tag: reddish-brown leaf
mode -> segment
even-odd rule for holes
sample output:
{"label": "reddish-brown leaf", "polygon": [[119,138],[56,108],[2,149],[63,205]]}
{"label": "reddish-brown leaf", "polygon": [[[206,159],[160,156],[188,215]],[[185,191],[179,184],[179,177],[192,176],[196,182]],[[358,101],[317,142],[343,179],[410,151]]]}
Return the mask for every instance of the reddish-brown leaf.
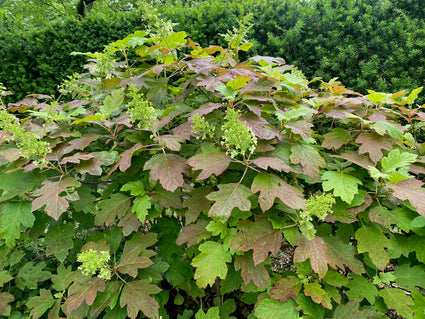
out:
{"label": "reddish-brown leaf", "polygon": [[14,296],[8,292],[0,292],[0,315],[5,316],[7,316],[6,317],[10,315],[11,307],[9,304],[10,302],[14,301]]}
{"label": "reddish-brown leaf", "polygon": [[190,121],[186,121],[188,122],[185,122],[174,129],[173,134],[174,136],[178,136],[186,140],[189,140],[193,134],[192,131],[192,125]]}
{"label": "reddish-brown leaf", "polygon": [[218,152],[214,151],[215,152],[204,153],[198,154],[192,157],[188,160],[188,164],[195,170],[202,170],[197,179],[202,180],[207,178],[214,174],[218,176],[224,172],[230,164],[231,158],[222,152]]}
{"label": "reddish-brown leaf", "polygon": [[372,132],[366,132],[360,134],[354,142],[362,144],[359,149],[359,154],[369,153],[370,159],[375,163],[380,160],[383,156],[381,149],[384,149],[389,151],[392,150],[392,145],[388,138],[381,136],[376,133]]}
{"label": "reddish-brown leaf", "polygon": [[168,208],[172,208],[181,209],[182,207],[181,199],[183,194],[182,192],[176,191],[172,192],[164,190],[160,189],[162,190],[155,190],[151,198],[152,201],[159,204],[161,207]]}
{"label": "reddish-brown leaf", "polygon": [[68,313],[79,308],[81,304],[85,301],[88,306],[92,305],[95,299],[98,292],[101,291],[101,292],[105,290],[105,280],[98,277],[89,278],[83,275],[79,280],[74,282],[70,287],[68,291],[68,297],[66,301],[66,308]]}
{"label": "reddish-brown leaf", "polygon": [[123,172],[127,170],[131,165],[131,159],[134,152],[138,151],[143,146],[139,143],[138,143],[134,145],[134,146],[119,154],[120,158],[120,159],[111,169],[108,173],[109,176],[116,168],[117,167],[119,167],[120,171]]}
{"label": "reddish-brown leaf", "polygon": [[251,161],[260,168],[266,170],[269,168],[274,169],[272,170],[282,171],[286,173],[292,172],[296,171],[293,169],[282,160],[280,158],[274,157],[260,157]]}
{"label": "reddish-brown leaf", "polygon": [[271,289],[270,293],[270,297],[273,299],[280,300],[280,302],[284,302],[290,298],[292,298],[295,300],[302,287],[302,283],[301,283],[300,279],[294,276],[288,276],[277,281],[277,284]]}
{"label": "reddish-brown leaf", "polygon": [[424,183],[414,178],[403,180],[394,185],[390,183],[387,183],[387,187],[392,188],[394,191],[393,196],[401,200],[409,200],[412,206],[416,208],[417,211],[420,215],[425,216],[425,188],[421,188],[424,184]]}
{"label": "reddish-brown leaf", "polygon": [[50,216],[56,220],[58,220],[62,213],[63,213],[68,209],[69,205],[68,200],[78,200],[78,194],[74,191],[71,198],[71,194],[61,195],[60,194],[66,191],[70,187],[77,187],[81,185],[75,178],[67,177],[55,182],[48,180],[43,181],[40,189],[35,190],[32,194],[33,196],[38,197],[32,201],[32,211],[35,211],[45,206],[45,212]]}
{"label": "reddish-brown leaf", "polygon": [[303,236],[299,236],[294,244],[297,246],[294,253],[294,262],[299,263],[309,259],[313,270],[322,278],[325,276],[328,270],[328,265],[334,268],[336,264],[323,238],[315,236],[312,240],[309,240]]}
{"label": "reddish-brown leaf", "polygon": [[354,153],[344,153],[338,156],[336,155],[332,155],[332,157],[341,158],[346,159],[346,160],[355,164],[368,170],[370,166],[374,167],[376,165],[370,160],[368,155],[360,155],[357,153],[352,152]]}
{"label": "reddish-brown leaf", "polygon": [[138,269],[147,268],[154,263],[146,256],[140,256],[143,250],[142,246],[138,244],[142,237],[136,235],[132,240],[126,242],[120,261],[116,269],[121,273],[127,274],[133,277],[133,278],[137,277]]}
{"label": "reddish-brown leaf", "polygon": [[80,162],[76,167],[76,171],[81,174],[87,173],[91,175],[100,176],[102,175],[103,170],[102,166],[109,166],[113,164],[118,158],[117,152],[100,151],[102,152],[97,152],[89,153],[95,157],[85,161]]}
{"label": "reddish-brown leaf", "polygon": [[235,234],[231,242],[231,247],[240,251],[247,251],[251,249],[253,250],[253,256],[254,264],[256,265],[264,261],[268,257],[268,253],[277,253],[280,249],[282,238],[282,232],[279,230],[274,230],[271,223],[268,221],[267,217],[261,216],[256,216],[255,222],[248,220],[242,220],[237,223],[237,227],[242,233]]}
{"label": "reddish-brown leaf", "polygon": [[195,114],[198,114],[200,116],[202,116],[210,113],[216,109],[220,108],[223,105],[220,103],[207,103],[200,106],[200,107],[192,112],[190,116],[190,120]]}
{"label": "reddish-brown leaf", "polygon": [[119,220],[118,226],[122,227],[122,232],[124,236],[127,236],[134,232],[135,232],[139,229],[140,229],[141,224],[139,219],[138,219],[136,214],[135,214],[128,213],[121,217],[120,218],[120,222]]}
{"label": "reddish-brown leaf", "polygon": [[67,146],[62,150],[61,155],[66,154],[72,151],[77,149],[80,150],[84,150],[88,145],[97,140],[101,137],[101,135],[93,133],[89,133],[84,135],[84,136],[80,138],[74,139],[68,142],[68,146]]}
{"label": "reddish-brown leaf", "polygon": [[212,235],[206,230],[206,226],[210,223],[205,220],[201,220],[195,224],[189,224],[183,227],[176,241],[176,245],[182,245],[186,242],[188,247],[195,245],[199,243],[203,240],[208,239]]}
{"label": "reddish-brown leaf", "polygon": [[313,124],[309,123],[304,120],[300,120],[295,122],[289,123],[285,126],[294,134],[297,134],[306,139],[312,138],[311,137],[311,133],[312,135],[311,129],[313,126]]}
{"label": "reddish-brown leaf", "polygon": [[351,141],[351,135],[349,131],[344,129],[339,128],[335,128],[331,132],[324,135],[324,139],[322,143],[322,147],[329,149],[335,148],[334,149],[336,150],[340,148]]}
{"label": "reddish-brown leaf", "polygon": [[91,159],[95,157],[93,154],[82,152],[78,152],[70,156],[66,157],[62,158],[62,159],[59,164],[74,163],[78,164],[81,160],[86,161]]}
{"label": "reddish-brown leaf", "polygon": [[241,270],[241,275],[244,281],[245,285],[248,285],[251,280],[257,287],[262,288],[266,288],[270,278],[267,269],[261,264],[255,265],[253,260],[252,253],[248,253],[243,255],[238,255],[235,257],[235,261],[234,265],[236,270]]}
{"label": "reddish-brown leaf", "polygon": [[164,189],[172,192],[176,190],[177,188],[182,186],[184,182],[183,173],[187,172],[188,167],[186,163],[186,159],[178,155],[174,154],[156,154],[150,159],[146,162],[144,166],[144,170],[150,170],[150,178],[155,181],[159,180],[160,183]]}
{"label": "reddish-brown leaf", "polygon": [[212,203],[205,197],[211,192],[211,188],[201,187],[193,190],[190,194],[191,197],[187,199],[183,202],[183,207],[187,208],[189,209],[185,212],[186,224],[192,223],[192,222],[196,221],[201,212],[208,215]]}
{"label": "reddish-brown leaf", "polygon": [[251,203],[248,198],[251,194],[251,191],[245,186],[241,184],[237,183],[232,183],[228,184],[218,184],[219,191],[214,192],[209,194],[206,198],[215,202],[211,208],[208,215],[217,218],[221,220],[226,220],[230,217],[232,210],[236,207],[243,211],[249,211],[251,207]]}
{"label": "reddish-brown leaf", "polygon": [[146,280],[136,280],[125,284],[120,297],[120,306],[122,307],[127,306],[127,314],[131,319],[135,319],[138,315],[139,311],[142,311],[144,315],[150,318],[158,318],[158,313],[159,305],[157,301],[149,295],[157,294],[162,290],[156,285],[151,284]]}
{"label": "reddish-brown leaf", "polygon": [[278,198],[286,205],[294,209],[301,209],[305,208],[305,201],[302,192],[290,185],[285,182],[281,179],[275,175],[270,174],[266,173],[259,173],[254,179],[251,188],[252,193],[254,194],[260,191],[260,193],[258,197],[258,201],[263,212],[269,210],[273,205],[276,198]]}
{"label": "reddish-brown leaf", "polygon": [[162,135],[154,138],[154,141],[158,142],[161,145],[172,151],[180,151],[181,147],[181,143],[185,142],[185,139],[181,137],[173,135],[167,134],[169,135]]}

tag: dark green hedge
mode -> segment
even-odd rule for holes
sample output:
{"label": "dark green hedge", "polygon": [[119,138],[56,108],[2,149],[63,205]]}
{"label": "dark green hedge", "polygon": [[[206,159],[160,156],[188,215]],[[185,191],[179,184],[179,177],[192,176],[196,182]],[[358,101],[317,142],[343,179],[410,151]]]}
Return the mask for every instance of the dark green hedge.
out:
{"label": "dark green hedge", "polygon": [[57,86],[66,76],[76,72],[82,72],[86,58],[82,56],[71,56],[70,53],[74,51],[85,52],[93,52],[103,50],[104,45],[122,38],[140,28],[141,20],[139,16],[130,13],[123,16],[108,20],[97,17],[86,19],[82,21],[74,20],[48,22],[43,28],[31,32],[15,31],[0,35],[0,80],[14,95],[10,99],[17,100],[30,93],[37,93],[54,94],[57,90]]}
{"label": "dark green hedge", "polygon": [[[346,86],[365,93],[366,88],[381,91],[394,91],[417,87],[425,84],[425,5],[422,0],[310,0],[260,0],[238,1],[209,0],[205,1],[167,1],[159,8],[164,17],[177,23],[176,29],[186,31],[193,40],[205,46],[211,43],[225,44],[221,34],[237,25],[238,19],[251,11],[254,15],[254,25],[249,34],[255,45],[250,53],[284,57],[288,63],[297,65],[308,77],[320,76],[327,80],[337,76]],[[129,12],[108,20],[96,16],[84,21],[53,22],[31,34],[18,34],[0,35],[0,80],[11,90],[15,92],[14,100],[31,92],[52,93],[60,81],[68,75],[81,70],[84,58],[68,55],[73,51],[102,51],[103,45],[120,38],[141,27],[140,15],[136,12]]]}

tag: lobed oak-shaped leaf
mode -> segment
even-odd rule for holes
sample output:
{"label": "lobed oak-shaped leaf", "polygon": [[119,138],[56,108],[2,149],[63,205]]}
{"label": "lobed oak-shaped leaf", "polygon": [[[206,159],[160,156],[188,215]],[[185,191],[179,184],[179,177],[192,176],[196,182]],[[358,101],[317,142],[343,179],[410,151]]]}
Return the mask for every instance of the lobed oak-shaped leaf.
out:
{"label": "lobed oak-shaped leaf", "polygon": [[[84,150],[87,146],[93,142],[98,140],[101,136],[101,135],[93,133],[89,133],[82,136],[84,137],[74,139],[68,142],[68,145],[60,151],[60,154],[66,154],[74,150]],[[60,157],[59,153],[57,157]]]}
{"label": "lobed oak-shaped leaf", "polygon": [[180,151],[181,147],[181,143],[184,143],[185,141],[186,140],[181,137],[172,135],[167,134],[169,135],[162,135],[154,138],[154,141],[158,142],[160,145],[164,145],[167,148],[172,151]]}
{"label": "lobed oak-shaped leaf", "polygon": [[186,199],[183,203],[183,207],[188,208],[186,212],[185,211],[186,224],[192,223],[192,222],[196,221],[202,211],[204,214],[208,214],[211,207],[211,202],[206,197],[211,191],[211,189],[206,187],[199,187],[190,192],[191,197]]}
{"label": "lobed oak-shaped leaf", "polygon": [[289,299],[283,303],[277,300],[269,299],[262,299],[257,305],[254,312],[255,316],[261,319],[275,319],[279,318],[292,319],[299,319],[299,312],[297,309],[297,305],[294,300]]}
{"label": "lobed oak-shaped leaf", "polygon": [[15,300],[14,296],[8,292],[0,292],[0,315],[6,316],[10,316],[11,306],[8,304]]}
{"label": "lobed oak-shaped leaf", "polygon": [[35,221],[35,217],[31,211],[31,203],[27,201],[23,201],[19,202],[8,202],[2,206],[2,213],[0,219],[0,237],[5,240],[7,246],[12,248],[15,244],[16,239],[19,239],[21,234],[21,225],[25,227],[32,227]]}
{"label": "lobed oak-shaped leaf", "polygon": [[334,171],[327,171],[322,174],[322,178],[324,181],[322,185],[324,191],[328,191],[333,190],[334,196],[339,196],[341,199],[349,204],[353,201],[354,195],[358,193],[358,184],[362,185],[362,182],[358,179],[350,175]]}
{"label": "lobed oak-shaped leaf", "polygon": [[328,252],[332,257],[335,263],[339,268],[344,269],[347,267],[353,272],[357,274],[361,274],[365,272],[365,270],[362,262],[355,257],[357,253],[355,247],[347,245],[340,239],[336,237],[327,236],[323,237],[323,238],[328,248]]}
{"label": "lobed oak-shaped leaf", "polygon": [[296,299],[302,287],[301,281],[298,277],[292,276],[288,276],[277,281],[277,284],[271,289],[270,293],[270,297],[273,299],[280,300],[280,302],[284,302],[290,298]]}
{"label": "lobed oak-shaped leaf", "polygon": [[267,270],[262,263],[255,265],[251,253],[248,253],[243,255],[236,255],[234,265],[236,271],[241,270],[241,276],[246,286],[252,281],[257,287],[262,288],[266,288],[270,278]]}
{"label": "lobed oak-shaped leaf", "polygon": [[280,172],[282,171],[286,173],[292,172],[296,171],[288,165],[281,159],[277,157],[260,157],[258,158],[251,161],[251,162],[258,166],[260,168],[266,170],[269,168],[276,170]]}
{"label": "lobed oak-shaped leaf", "polygon": [[186,160],[182,157],[178,155],[174,154],[156,154],[150,159],[146,162],[144,166],[144,170],[150,170],[150,178],[155,181],[159,180],[159,181],[164,189],[172,192],[176,190],[177,188],[182,186],[184,182],[183,175],[187,170]]}
{"label": "lobed oak-shaped leaf", "polygon": [[303,173],[311,177],[313,181],[318,177],[320,168],[324,168],[326,165],[325,161],[314,147],[310,145],[306,144],[296,144],[291,147],[291,152],[290,159],[293,164],[301,164],[303,171]]}
{"label": "lobed oak-shaped leaf", "polygon": [[332,304],[330,299],[328,295],[325,290],[323,290],[321,285],[317,282],[313,282],[311,283],[304,284],[304,289],[303,291],[306,296],[310,296],[315,303],[320,304],[325,308],[332,309]]}
{"label": "lobed oak-shaped leaf", "polygon": [[73,238],[75,234],[75,228],[73,223],[63,224],[65,223],[57,223],[56,225],[50,226],[45,236],[46,252],[47,255],[54,254],[59,261],[64,262],[68,254],[69,249],[71,249],[74,245]]}
{"label": "lobed oak-shaped leaf", "polygon": [[384,149],[389,151],[392,150],[392,143],[385,137],[379,135],[373,132],[363,132],[356,138],[355,143],[362,144],[359,149],[359,154],[369,153],[370,159],[375,163],[379,161],[383,156],[381,149]]}
{"label": "lobed oak-shaped leaf", "polygon": [[207,198],[208,199],[215,202],[211,208],[209,212],[209,216],[222,220],[226,220],[230,217],[232,210],[236,207],[243,211],[249,211],[251,207],[251,203],[248,198],[248,197],[252,195],[250,190],[245,186],[239,183],[232,183],[228,184],[218,184],[219,191],[213,192],[208,195]]}
{"label": "lobed oak-shaped leaf", "polygon": [[389,309],[396,309],[397,313],[401,315],[405,318],[415,318],[411,307],[415,304],[410,296],[406,294],[406,292],[400,289],[394,288],[386,288],[379,291],[379,295],[383,298],[385,303]]}
{"label": "lobed oak-shaped leaf", "polygon": [[156,235],[149,239],[150,235],[146,238],[136,234],[133,238],[125,243],[124,250],[117,268],[119,272],[127,274],[133,277],[133,278],[137,277],[138,269],[146,268],[152,265],[153,263],[149,258],[152,252],[144,250],[146,246],[152,242],[152,244],[156,242]]}
{"label": "lobed oak-shaped leaf", "polygon": [[267,217],[261,216],[256,216],[255,222],[248,220],[242,220],[236,223],[238,228],[243,233],[238,233],[233,236],[231,243],[231,247],[240,251],[244,251],[253,250],[253,256],[254,264],[256,265],[264,261],[268,256],[269,251],[273,254],[278,252],[280,248],[282,239],[282,231],[273,229],[272,224],[268,221]]}
{"label": "lobed oak-shaped leaf", "polygon": [[294,209],[305,209],[305,201],[302,192],[296,188],[288,184],[281,179],[275,175],[266,173],[259,173],[254,179],[251,188],[252,193],[254,194],[260,191],[258,199],[261,208],[264,212],[270,209],[273,205],[276,198],[278,198],[285,204],[290,207]]}
{"label": "lobed oak-shaped leaf", "polygon": [[417,211],[420,215],[425,216],[425,188],[421,187],[425,184],[424,183],[414,178],[403,180],[394,185],[388,182],[386,187],[394,189],[393,196],[401,200],[409,200],[412,206],[416,208]]}
{"label": "lobed oak-shaped leaf", "polygon": [[310,259],[310,263],[312,268],[314,272],[318,273],[321,278],[325,276],[328,270],[328,265],[335,267],[336,263],[323,238],[315,236],[312,240],[309,240],[303,236],[301,236],[296,240],[295,244],[297,247],[294,252],[294,262],[299,263],[303,262],[308,259]]}
{"label": "lobed oak-shaped leaf", "polygon": [[114,151],[103,151],[99,152],[94,152],[89,154],[94,155],[94,157],[86,161],[80,162],[75,168],[78,173],[83,174],[89,173],[88,174],[97,176],[101,176],[103,171],[102,166],[111,166],[115,162],[119,160],[118,153]]}
{"label": "lobed oak-shaped leaf", "polygon": [[80,183],[75,178],[67,177],[66,178],[53,182],[49,180],[42,181],[42,188],[35,190],[32,194],[37,198],[32,201],[32,211],[35,211],[45,206],[44,210],[45,210],[47,214],[56,220],[67,210],[69,206],[68,199],[76,200],[73,198],[69,197],[69,195],[63,196],[60,195],[61,193],[66,192],[67,188],[74,187],[79,187]]}
{"label": "lobed oak-shaped leaf", "polygon": [[20,268],[16,277],[15,278],[15,283],[18,288],[22,290],[26,287],[30,289],[37,289],[38,282],[41,282],[50,279],[51,273],[48,271],[43,270],[46,266],[46,262],[41,262],[37,263],[31,262],[27,262]]}
{"label": "lobed oak-shaped leaf", "polygon": [[356,231],[357,249],[359,253],[363,253],[367,252],[374,265],[383,271],[390,261],[390,257],[388,253],[386,248],[392,248],[391,242],[384,234],[379,226],[375,224],[371,224],[369,225],[364,225]]}
{"label": "lobed oak-shaped leaf", "polygon": [[322,143],[322,147],[329,149],[333,149],[337,150],[343,146],[351,141],[351,135],[349,131],[344,129],[338,128],[334,128],[331,132],[324,135],[324,139]]}
{"label": "lobed oak-shaped leaf", "polygon": [[105,289],[105,281],[99,277],[95,277],[89,278],[83,275],[80,276],[70,287],[68,291],[68,297],[66,301],[66,308],[68,313],[79,308],[84,301],[85,301],[88,306],[92,305],[99,291],[103,292]]}
{"label": "lobed oak-shaped leaf", "polygon": [[109,226],[114,222],[117,217],[120,218],[126,214],[129,210],[131,205],[131,198],[121,193],[112,194],[110,198],[100,201],[98,206],[99,210],[95,217],[95,224],[100,226],[104,224],[107,226]]}
{"label": "lobed oak-shaped leaf", "polygon": [[151,284],[146,280],[136,280],[125,284],[120,297],[120,306],[122,307],[127,306],[127,314],[131,319],[135,319],[140,311],[149,318],[158,318],[158,314],[159,304],[153,297],[149,296],[153,294],[157,294],[162,290],[156,285]]}
{"label": "lobed oak-shaped leaf", "polygon": [[197,286],[201,288],[206,288],[208,285],[212,286],[217,278],[225,279],[227,274],[228,269],[226,263],[231,261],[231,256],[230,252],[225,251],[222,244],[216,242],[208,241],[198,246],[201,253],[196,256],[192,261],[192,265],[197,268],[194,277],[196,281]]}
{"label": "lobed oak-shaped leaf", "polygon": [[374,284],[370,281],[368,281],[365,277],[354,274],[351,274],[352,280],[347,286],[350,289],[346,292],[350,300],[357,301],[361,302],[364,298],[371,304],[375,304],[375,299],[378,294],[378,290]]}
{"label": "lobed oak-shaped leaf", "polygon": [[176,241],[176,245],[182,245],[186,242],[188,247],[192,246],[197,244],[203,240],[207,239],[211,236],[210,232],[205,228],[209,223],[205,220],[201,220],[194,224],[189,224],[183,227]]}
{"label": "lobed oak-shaped leaf", "polygon": [[231,162],[231,158],[222,152],[213,151],[213,152],[204,153],[198,154],[192,157],[188,160],[188,164],[195,170],[202,170],[197,179],[202,180],[207,178],[214,174],[218,176],[224,172],[227,168]]}
{"label": "lobed oak-shaped leaf", "polygon": [[35,296],[28,300],[26,304],[28,308],[32,309],[30,313],[31,317],[31,318],[36,319],[40,318],[46,311],[52,307],[55,302],[55,300],[52,295],[50,291],[45,289],[41,289],[40,291],[40,295],[39,296]]}
{"label": "lobed oak-shaped leaf", "polygon": [[359,302],[355,301],[349,301],[348,303],[339,305],[337,307],[332,318],[335,319],[369,319],[377,317],[376,313],[368,309],[359,310]]}

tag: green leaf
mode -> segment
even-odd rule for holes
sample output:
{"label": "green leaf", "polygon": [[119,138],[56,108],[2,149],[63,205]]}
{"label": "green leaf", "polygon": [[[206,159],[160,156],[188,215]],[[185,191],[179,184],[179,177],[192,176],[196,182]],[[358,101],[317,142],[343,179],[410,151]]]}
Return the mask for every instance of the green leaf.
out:
{"label": "green leaf", "polygon": [[406,294],[403,290],[394,288],[386,288],[379,291],[379,295],[383,298],[388,308],[396,310],[398,314],[399,314],[406,318],[414,318],[413,313],[411,308],[414,304],[413,300]]}
{"label": "green leaf", "polygon": [[359,253],[363,253],[367,252],[372,261],[377,267],[378,269],[383,270],[388,265],[390,258],[386,248],[391,248],[392,245],[389,239],[385,236],[380,227],[376,224],[372,224],[368,225],[364,225],[356,231],[355,237],[358,242],[357,248]]}
{"label": "green leaf", "polygon": [[253,258],[255,265],[256,265],[266,260],[269,252],[276,253],[279,251],[282,239],[282,234],[280,230],[274,230],[270,221],[268,221],[267,217],[261,216],[255,216],[255,222],[248,220],[242,220],[237,222],[237,227],[242,233],[235,234],[231,242],[231,247],[240,251],[244,251],[253,250]]}
{"label": "green leaf", "polygon": [[46,311],[52,307],[55,302],[55,300],[52,295],[50,291],[45,289],[41,289],[40,291],[40,295],[30,298],[26,304],[31,310],[30,314],[32,317],[30,318],[36,319],[40,318]]}
{"label": "green leaf", "polygon": [[136,214],[139,221],[143,223],[148,215],[148,211],[151,207],[151,200],[149,196],[148,195],[144,195],[142,196],[138,196],[134,199],[131,211]]}
{"label": "green leaf", "polygon": [[293,164],[301,164],[303,169],[303,173],[309,176],[314,180],[318,177],[320,168],[324,168],[326,166],[325,161],[318,152],[315,147],[307,144],[296,144],[291,147],[291,152],[290,159]]}
{"label": "green leaf", "polygon": [[413,103],[416,99],[417,98],[419,93],[422,91],[423,87],[418,87],[420,88],[417,88],[411,91],[411,92],[407,98],[406,97],[406,102],[409,104],[413,104]]}
{"label": "green leaf", "polygon": [[132,196],[136,196],[140,195],[141,196],[145,195],[144,185],[142,181],[140,180],[136,181],[129,182],[123,185],[120,190],[123,191],[130,191],[130,193]]}
{"label": "green leaf", "polygon": [[30,289],[37,289],[37,283],[51,278],[51,273],[47,271],[43,271],[46,265],[46,262],[41,262],[36,264],[33,262],[27,262],[20,268],[15,280],[16,286],[23,291],[26,287]]}
{"label": "green leaf", "polygon": [[16,239],[20,239],[21,229],[21,225],[24,227],[32,227],[35,220],[34,216],[31,212],[31,203],[27,201],[23,201],[19,202],[9,202],[3,205],[2,210],[2,214],[0,218],[0,237],[4,239],[8,247],[14,247]]}
{"label": "green leaf", "polygon": [[158,313],[159,305],[157,301],[149,295],[157,294],[162,290],[156,285],[151,284],[146,280],[136,280],[125,284],[120,297],[120,306],[122,307],[127,306],[127,311],[128,315],[131,319],[135,319],[138,315],[139,311],[142,311],[144,315],[150,318],[158,318]]}
{"label": "green leaf", "polygon": [[299,319],[299,313],[297,309],[297,306],[294,300],[290,299],[284,302],[283,303],[277,300],[269,299],[264,299],[260,301],[255,309],[254,314],[260,319],[274,319],[278,318],[293,319]]}
{"label": "green leaf", "polygon": [[305,295],[311,297],[314,302],[318,304],[320,304],[324,307],[330,309],[332,309],[332,304],[330,299],[325,290],[323,290],[321,285],[317,282],[314,282],[310,283],[304,284],[304,289],[303,291]]}
{"label": "green leaf", "polygon": [[107,96],[106,97],[103,102],[103,106],[102,103],[99,108],[101,114],[105,116],[109,116],[113,111],[119,110],[119,106],[123,103],[124,100],[123,89],[119,89],[111,92],[111,94]]}
{"label": "green leaf", "polygon": [[339,305],[338,306],[335,310],[334,314],[332,318],[335,319],[363,319],[380,318],[374,312],[368,309],[359,310],[359,302],[355,301],[351,301],[347,303]]}
{"label": "green leaf", "polygon": [[358,179],[350,175],[333,171],[327,171],[322,174],[322,178],[324,181],[322,185],[324,191],[328,191],[333,190],[334,196],[338,196],[342,198],[341,199],[349,204],[353,201],[354,195],[358,193],[358,184],[362,185],[362,182]]}
{"label": "green leaf", "polygon": [[401,130],[395,125],[391,123],[384,121],[378,121],[374,123],[369,126],[376,131],[379,135],[384,136],[386,132],[392,137],[397,140],[402,140],[403,138],[403,134]]}
{"label": "green leaf", "polygon": [[199,310],[195,315],[195,319],[220,319],[219,308],[217,307],[212,307],[208,309],[207,313],[204,313],[202,309]]}
{"label": "green leaf", "polygon": [[347,286],[350,289],[347,291],[347,295],[351,301],[362,301],[365,297],[371,305],[375,303],[375,299],[378,294],[378,290],[374,284],[363,277],[355,274],[351,274],[352,280]]}
{"label": "green leaf", "polygon": [[416,289],[415,287],[417,286],[425,289],[425,265],[419,265],[412,267],[406,264],[404,264],[399,267],[395,269],[393,275],[397,277],[395,282],[402,288],[412,291]]}
{"label": "green leaf", "polygon": [[425,317],[425,298],[421,293],[416,290],[412,290],[414,291],[411,291],[411,295],[414,301],[414,306],[411,307],[411,308],[414,312],[415,318],[418,319],[424,319]]}
{"label": "green leaf", "polygon": [[14,278],[10,275],[9,271],[5,270],[1,270],[3,271],[0,271],[0,287],[3,287],[4,283],[8,282]]}
{"label": "green leaf", "polygon": [[393,149],[395,150],[390,151],[387,156],[381,159],[381,164],[383,169],[385,173],[389,173],[393,172],[397,169],[408,165],[415,162],[417,157],[417,155],[407,152],[402,152],[398,149]]}
{"label": "green leaf", "polygon": [[216,86],[216,90],[220,92],[226,99],[230,100],[234,100],[236,97],[237,91],[232,88],[227,86],[228,85],[221,85],[217,87]]}
{"label": "green leaf", "polygon": [[376,92],[372,90],[368,90],[369,93],[371,93],[365,96],[373,103],[378,103],[380,102],[387,97],[387,94],[383,93]]}
{"label": "green leaf", "polygon": [[340,287],[345,286],[350,283],[350,280],[347,278],[338,273],[338,272],[330,270],[327,273],[323,279],[325,282],[336,287]]}
{"label": "green leaf", "polygon": [[115,220],[118,215],[118,219],[119,218],[125,215],[129,211],[131,202],[131,198],[121,193],[114,193],[110,198],[100,201],[98,205],[99,210],[95,217],[95,225],[101,225],[105,224],[106,226],[110,226]]}
{"label": "green leaf", "polygon": [[226,263],[231,261],[231,256],[229,252],[224,251],[223,247],[220,243],[208,241],[199,246],[200,254],[195,257],[192,261],[192,265],[197,268],[194,278],[196,279],[197,286],[201,288],[205,288],[209,284],[211,287],[214,283],[217,276],[222,279],[225,279],[227,274],[228,269]]}
{"label": "green leaf", "polygon": [[3,190],[0,197],[0,203],[13,198],[16,196],[21,196],[27,192],[31,190],[40,182],[45,178],[41,173],[38,174],[24,173],[23,170],[19,170],[11,173],[4,173],[0,174],[0,190]]}
{"label": "green leaf", "polygon": [[71,249],[74,245],[73,238],[75,234],[75,229],[72,223],[65,224],[61,222],[49,227],[45,237],[46,250],[46,254],[54,254],[59,261],[64,262],[68,254],[69,249]]}
{"label": "green leaf", "polygon": [[243,211],[249,211],[251,207],[251,203],[248,198],[248,197],[252,195],[250,189],[242,184],[236,183],[232,183],[228,184],[218,184],[219,191],[213,192],[206,196],[210,201],[215,201],[209,212],[209,216],[219,219],[221,221],[225,221],[230,217],[232,210],[236,207]]}

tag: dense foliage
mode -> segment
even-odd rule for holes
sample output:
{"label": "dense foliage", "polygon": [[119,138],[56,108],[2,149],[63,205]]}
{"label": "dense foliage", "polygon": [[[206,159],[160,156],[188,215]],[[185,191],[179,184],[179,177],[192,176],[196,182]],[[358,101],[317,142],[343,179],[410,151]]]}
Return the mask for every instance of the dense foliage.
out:
{"label": "dense foliage", "polygon": [[[213,43],[224,45],[222,34],[237,24],[238,19],[252,12],[254,25],[249,34],[254,43],[253,52],[260,55],[278,56],[295,65],[309,77],[321,76],[327,81],[336,77],[351,88],[365,94],[367,89],[382,91],[394,91],[421,86],[425,79],[424,72],[425,25],[423,18],[425,8],[421,0],[380,1],[362,0],[315,0],[309,1],[293,0],[207,1],[155,1],[163,16],[177,23],[177,30],[184,31],[203,46]],[[43,10],[34,10],[35,4],[30,1],[13,2],[13,14],[3,13],[3,28],[0,22],[0,65],[0,80],[14,92],[15,100],[33,92],[53,94],[58,84],[69,75],[81,71],[83,59],[69,57],[72,51],[94,52],[102,49],[102,44],[122,38],[126,34],[139,29],[145,14],[142,8],[137,6],[137,1],[96,0],[87,18],[80,21],[76,18],[75,6],[78,1],[71,2],[64,8],[55,0],[49,0],[57,9],[45,5]],[[42,13],[38,15],[24,13],[31,10]],[[131,7],[124,5],[133,2]]]}
{"label": "dense foliage", "polygon": [[[88,54],[90,75],[69,79],[60,87],[61,94],[73,96],[71,101],[58,100],[46,95],[34,95],[0,108],[0,239],[0,315],[16,318],[106,318],[172,317],[185,318],[312,318],[382,318],[390,308],[407,318],[424,318],[425,260],[425,190],[423,186],[425,144],[416,140],[417,133],[424,130],[425,112],[414,102],[422,88],[389,94],[371,91],[366,96],[346,88],[339,81],[321,82],[315,90],[303,74],[280,58],[257,56],[241,61],[238,53],[248,50],[251,44],[242,37],[250,29],[246,20],[227,34],[228,47],[212,46],[203,48],[188,39],[185,32],[173,32],[172,26],[152,16],[153,26],[148,33],[138,31],[105,47],[102,53]],[[10,93],[2,88],[1,96]]]}

